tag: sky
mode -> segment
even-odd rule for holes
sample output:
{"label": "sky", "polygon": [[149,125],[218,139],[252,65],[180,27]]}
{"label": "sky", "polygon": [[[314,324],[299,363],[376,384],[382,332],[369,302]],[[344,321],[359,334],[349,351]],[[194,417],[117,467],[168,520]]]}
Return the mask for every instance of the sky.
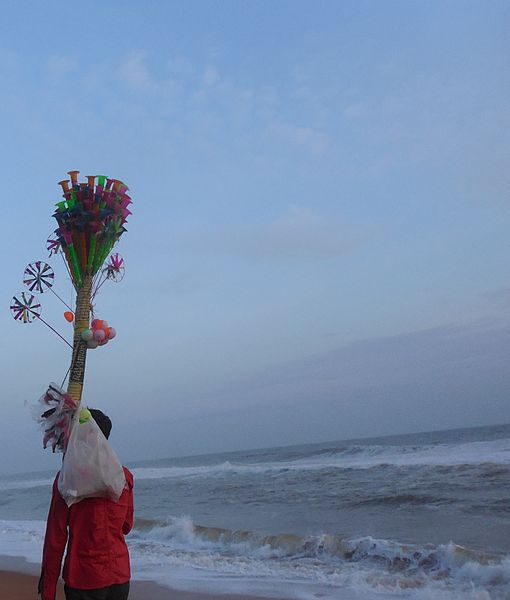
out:
{"label": "sky", "polygon": [[[127,182],[134,202],[127,232],[116,248],[127,261],[123,282],[102,287],[94,311],[119,331],[112,344],[88,353],[84,403],[108,412],[114,423],[111,441],[124,461],[509,422],[510,250],[510,69],[510,4],[500,1],[284,1],[91,2],[51,1],[3,2],[0,26],[0,170],[3,189],[1,253],[3,260],[0,362],[3,388],[0,406],[0,452],[8,457],[0,472],[37,470],[56,467],[60,459],[41,449],[41,437],[25,403],[34,403],[52,380],[60,384],[70,363],[70,349],[40,322],[26,325],[13,321],[8,308],[12,295],[21,291],[25,265],[48,257],[44,242],[55,226],[51,215],[60,196],[59,182],[71,168],[84,175],[104,173]],[[57,299],[47,292],[41,299],[44,318],[69,339],[72,333]],[[70,303],[74,293],[61,261],[50,259],[56,274],[55,290]]]}

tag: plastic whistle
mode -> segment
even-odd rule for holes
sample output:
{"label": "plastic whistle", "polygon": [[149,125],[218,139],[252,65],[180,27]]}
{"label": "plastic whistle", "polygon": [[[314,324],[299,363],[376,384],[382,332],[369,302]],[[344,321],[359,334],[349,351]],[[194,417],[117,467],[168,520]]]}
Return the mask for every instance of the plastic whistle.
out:
{"label": "plastic whistle", "polygon": [[64,195],[68,193],[69,191],[69,180],[63,180],[57,183],[62,186],[63,191]]}
{"label": "plastic whistle", "polygon": [[74,187],[78,184],[77,179],[79,172],[80,171],[74,170],[73,171],[69,171],[68,174],[70,176],[72,185]]}

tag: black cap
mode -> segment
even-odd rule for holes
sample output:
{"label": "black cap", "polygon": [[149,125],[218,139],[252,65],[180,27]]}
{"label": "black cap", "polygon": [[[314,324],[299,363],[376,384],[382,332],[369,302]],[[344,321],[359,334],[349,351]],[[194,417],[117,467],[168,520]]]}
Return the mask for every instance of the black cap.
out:
{"label": "black cap", "polygon": [[100,410],[96,409],[89,409],[92,416],[96,422],[103,434],[108,440],[112,427],[112,423],[109,417]]}

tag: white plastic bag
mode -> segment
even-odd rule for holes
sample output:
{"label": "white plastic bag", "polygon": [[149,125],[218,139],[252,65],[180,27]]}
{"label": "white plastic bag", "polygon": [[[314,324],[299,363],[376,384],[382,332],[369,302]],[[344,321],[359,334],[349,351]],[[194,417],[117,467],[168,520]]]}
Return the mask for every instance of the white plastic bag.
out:
{"label": "white plastic bag", "polygon": [[126,483],[123,469],[115,453],[87,408],[75,412],[71,428],[71,432],[60,473],[58,484],[58,489],[68,506],[90,497],[105,497],[118,502]]}

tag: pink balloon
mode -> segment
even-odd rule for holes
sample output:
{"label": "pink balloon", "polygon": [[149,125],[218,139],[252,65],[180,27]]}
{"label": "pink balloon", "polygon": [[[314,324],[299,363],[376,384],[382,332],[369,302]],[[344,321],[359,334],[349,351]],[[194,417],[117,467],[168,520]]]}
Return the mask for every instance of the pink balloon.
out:
{"label": "pink balloon", "polygon": [[116,337],[116,330],[112,327],[111,326],[108,330],[108,339],[110,339],[110,340]]}
{"label": "pink balloon", "polygon": [[103,341],[106,337],[106,334],[104,330],[102,329],[96,329],[93,335],[95,340],[99,342]]}

